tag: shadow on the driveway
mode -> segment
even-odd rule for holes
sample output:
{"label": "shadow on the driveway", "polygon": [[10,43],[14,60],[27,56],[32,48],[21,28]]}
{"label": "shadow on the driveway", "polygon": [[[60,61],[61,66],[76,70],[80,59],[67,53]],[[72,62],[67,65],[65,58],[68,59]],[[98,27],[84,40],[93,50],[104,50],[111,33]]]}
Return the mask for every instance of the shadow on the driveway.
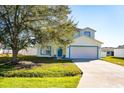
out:
{"label": "shadow on the driveway", "polygon": [[93,60],[97,60],[95,59],[72,59],[73,62],[92,62]]}

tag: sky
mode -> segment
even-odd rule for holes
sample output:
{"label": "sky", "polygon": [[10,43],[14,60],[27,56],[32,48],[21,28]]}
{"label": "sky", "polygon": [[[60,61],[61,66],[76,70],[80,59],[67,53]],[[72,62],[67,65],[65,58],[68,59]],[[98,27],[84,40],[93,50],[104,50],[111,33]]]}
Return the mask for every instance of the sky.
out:
{"label": "sky", "polygon": [[95,38],[98,40],[103,42],[104,44],[103,43],[102,47],[117,47],[119,45],[124,45],[124,6],[111,6],[113,5],[109,6],[105,5],[104,6],[96,5],[98,6],[92,5],[73,5],[69,6],[72,12],[71,13],[72,18],[76,24],[78,21],[78,23],[77,27],[82,28],[89,27],[97,31],[95,34]]}

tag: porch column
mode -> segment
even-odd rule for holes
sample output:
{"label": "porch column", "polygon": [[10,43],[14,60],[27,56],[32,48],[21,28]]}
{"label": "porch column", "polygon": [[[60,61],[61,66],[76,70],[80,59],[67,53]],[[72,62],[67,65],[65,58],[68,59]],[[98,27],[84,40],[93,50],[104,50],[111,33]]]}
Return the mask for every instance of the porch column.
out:
{"label": "porch column", "polygon": [[61,48],[63,49],[63,56],[66,56],[66,47]]}

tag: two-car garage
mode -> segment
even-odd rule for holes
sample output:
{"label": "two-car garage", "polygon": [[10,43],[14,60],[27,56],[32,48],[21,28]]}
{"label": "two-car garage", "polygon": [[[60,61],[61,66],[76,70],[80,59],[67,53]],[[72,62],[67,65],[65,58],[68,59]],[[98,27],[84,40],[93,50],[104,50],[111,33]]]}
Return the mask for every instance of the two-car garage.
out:
{"label": "two-car garage", "polygon": [[66,57],[70,59],[96,59],[100,58],[100,51],[102,42],[98,41],[94,39],[83,36],[80,37],[75,39],[74,40],[71,44],[67,46],[66,51]]}
{"label": "two-car garage", "polygon": [[69,58],[72,59],[98,59],[98,47],[96,46],[84,46],[72,45],[74,46],[69,46]]}

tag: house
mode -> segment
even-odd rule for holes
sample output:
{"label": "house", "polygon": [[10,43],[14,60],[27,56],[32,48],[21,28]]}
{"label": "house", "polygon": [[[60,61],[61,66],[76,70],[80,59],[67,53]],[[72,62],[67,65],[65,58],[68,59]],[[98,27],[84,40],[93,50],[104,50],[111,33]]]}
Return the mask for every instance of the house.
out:
{"label": "house", "polygon": [[2,44],[0,42],[0,54],[11,54],[12,52],[11,48],[7,47],[6,47]]}
{"label": "house", "polygon": [[77,31],[75,31],[73,42],[67,46],[62,47],[64,46],[59,47],[54,45],[47,44],[49,45],[45,47],[38,45],[34,48],[27,48],[27,50],[23,50],[19,51],[19,54],[28,55],[35,55],[39,57],[54,57],[61,58],[76,59],[97,59],[101,57],[100,54],[101,48],[101,44],[103,44],[103,43],[95,39],[95,35],[96,31],[88,27],[87,27],[83,29],[77,28]]}
{"label": "house", "polygon": [[0,44],[0,54],[2,54],[3,52],[2,46],[3,47],[1,43]]}
{"label": "house", "polygon": [[112,56],[114,56],[114,47],[102,47],[101,50],[101,57]]}
{"label": "house", "polygon": [[37,49],[37,56],[42,57],[53,57],[62,58],[77,59],[96,59],[100,58],[101,43],[102,45],[103,43],[95,39],[95,35],[96,31],[88,27],[87,27],[83,29],[80,29],[78,28],[74,35],[74,39],[72,43],[65,47],[60,47],[54,46],[48,45],[50,46],[44,47],[38,46]]}
{"label": "house", "polygon": [[114,57],[117,57],[124,58],[124,45],[122,45],[118,46],[118,47],[114,49]]}
{"label": "house", "polygon": [[33,48],[35,47],[28,47],[30,48],[20,50],[18,54],[26,55],[30,55],[35,56],[37,55],[37,47]]}

